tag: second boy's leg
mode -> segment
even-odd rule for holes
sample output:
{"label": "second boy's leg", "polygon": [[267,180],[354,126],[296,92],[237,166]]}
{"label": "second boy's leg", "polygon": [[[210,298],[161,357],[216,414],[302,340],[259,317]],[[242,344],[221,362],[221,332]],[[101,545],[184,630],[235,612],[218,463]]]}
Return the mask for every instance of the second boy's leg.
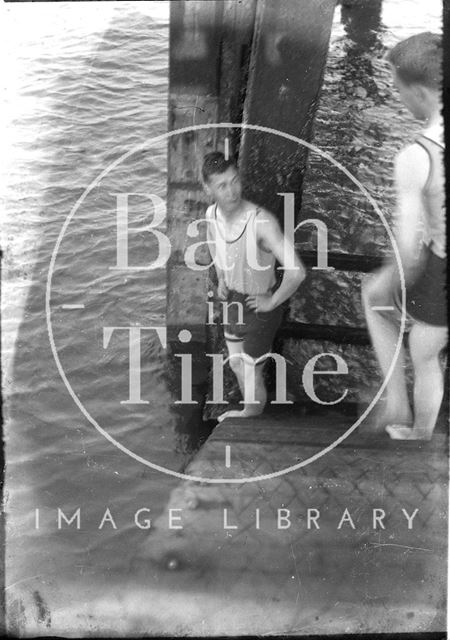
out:
{"label": "second boy's leg", "polygon": [[[377,306],[392,305],[392,300],[383,300],[379,293],[370,289],[370,282],[363,287],[363,301],[367,324],[372,342],[383,376],[386,377],[393,361],[400,332],[400,327],[398,319],[398,312],[394,310],[381,312],[373,309]],[[399,423],[405,425],[412,424],[413,419],[408,397],[405,373],[405,351],[402,344],[397,360],[386,388],[387,397],[383,420],[384,424],[389,423]]]}
{"label": "second boy's leg", "polygon": [[443,368],[440,359],[440,353],[447,343],[447,328],[429,325],[422,323],[415,323],[410,331],[409,342],[414,371],[414,424],[412,429],[399,425],[388,426],[387,430],[392,439],[418,439],[429,440],[432,435],[437,419],[443,396],[444,385]]}

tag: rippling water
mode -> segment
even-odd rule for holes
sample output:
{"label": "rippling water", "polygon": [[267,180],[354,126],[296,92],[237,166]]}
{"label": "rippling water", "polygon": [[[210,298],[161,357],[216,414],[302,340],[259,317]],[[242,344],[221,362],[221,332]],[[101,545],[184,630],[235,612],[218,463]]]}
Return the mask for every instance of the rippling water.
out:
{"label": "rippling water", "polygon": [[[69,575],[103,574],[133,554],[133,544],[122,543],[133,524],[132,514],[142,505],[155,512],[163,506],[174,481],[135,462],[103,438],[79,411],[58,373],[49,344],[47,323],[50,319],[55,349],[72,392],[101,427],[125,447],[170,468],[179,469],[184,460],[175,428],[176,418],[166,409],[172,400],[163,376],[163,354],[154,331],[146,334],[142,352],[142,398],[146,405],[119,404],[128,397],[128,354],[123,332],[116,331],[107,349],[103,348],[102,326],[164,326],[165,271],[132,271],[128,277],[113,268],[116,261],[116,194],[127,192],[165,196],[166,172],[166,142],[141,148],[111,170],[80,204],[55,253],[49,317],[44,313],[48,268],[63,223],[89,184],[122,155],[167,130],[168,2],[39,5],[10,5],[5,11],[5,35],[10,49],[9,140],[9,160],[7,168],[7,217],[4,234],[4,383],[8,393],[7,475],[9,535],[7,585],[39,575],[38,581]],[[130,264],[148,264],[156,256],[150,233],[130,233]],[[57,507],[70,513],[81,504],[81,530],[55,536]],[[133,230],[150,221],[152,212],[146,197],[130,198],[129,223]],[[105,508],[111,504],[118,515],[118,532],[94,531]],[[40,530],[35,530],[34,509],[40,508]],[[63,309],[65,305],[84,304],[84,309]]]}
{"label": "rippling water", "polygon": [[[164,376],[164,353],[154,330],[148,330],[143,338],[141,405],[120,403],[128,397],[128,337],[116,328],[105,348],[102,327],[164,326],[165,279],[163,270],[116,271],[116,194],[127,192],[165,197],[166,141],[143,143],[166,131],[168,64],[168,2],[88,3],[14,4],[2,9],[4,58],[9,69],[6,102],[6,212],[3,239],[4,260],[3,319],[4,387],[7,393],[7,476],[8,512],[7,585],[19,585],[19,593],[33,593],[44,588],[61,591],[61,606],[67,606],[72,594],[64,593],[63,585],[70,582],[81,593],[89,576],[105,587],[116,576],[126,573],[136,548],[149,533],[134,526],[133,515],[140,506],[159,512],[177,481],[142,465],[118,449],[95,429],[94,422],[130,452],[177,471],[186,462],[186,436],[180,432],[179,417],[168,409],[173,400]],[[382,26],[373,34],[387,46],[413,32],[439,28],[439,2],[384,0]],[[151,220],[149,199],[142,195],[130,197],[130,263],[143,266],[155,258],[155,244],[141,228]],[[341,64],[348,35],[336,18],[329,64]],[[59,506],[70,516],[81,505],[81,529],[56,530],[56,511]],[[319,114],[322,131],[331,123],[347,119],[345,99]],[[100,519],[109,505],[119,527],[98,530]],[[45,314],[47,277],[52,254],[54,258],[49,317]],[[66,385],[58,372],[48,338],[48,320]],[[88,186],[109,166],[111,170],[80,200]],[[62,237],[61,228],[71,211],[73,215]],[[40,509],[40,528],[36,530],[35,509]],[[401,112],[396,126],[403,126],[405,114]],[[75,397],[85,409],[84,416],[74,402]],[[356,119],[360,136],[368,134]],[[63,305],[85,305],[75,310]],[[13,597],[11,607],[22,606]]]}

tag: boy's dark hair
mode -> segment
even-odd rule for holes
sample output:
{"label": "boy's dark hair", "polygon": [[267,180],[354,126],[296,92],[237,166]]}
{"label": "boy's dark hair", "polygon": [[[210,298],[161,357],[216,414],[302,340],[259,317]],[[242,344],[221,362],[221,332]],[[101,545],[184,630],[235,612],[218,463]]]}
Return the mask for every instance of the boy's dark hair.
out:
{"label": "boy's dark hair", "polygon": [[407,85],[418,84],[433,89],[439,90],[441,86],[442,76],[442,40],[439,35],[428,32],[424,32],[419,34],[412,36],[400,42],[396,45],[387,53],[386,58],[394,67],[400,80]]}
{"label": "boy's dark hair", "polygon": [[231,157],[227,160],[225,158],[223,153],[215,151],[216,152],[211,152],[205,155],[202,168],[202,177],[205,183],[207,182],[210,176],[214,174],[220,174],[225,172],[228,168],[232,167],[237,168],[236,163]]}

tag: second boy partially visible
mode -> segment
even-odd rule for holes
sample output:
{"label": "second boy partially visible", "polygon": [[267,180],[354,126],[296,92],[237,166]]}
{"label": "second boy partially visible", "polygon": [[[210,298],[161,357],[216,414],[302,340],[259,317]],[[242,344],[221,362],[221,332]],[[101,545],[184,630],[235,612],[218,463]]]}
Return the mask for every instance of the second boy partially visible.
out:
{"label": "second boy partially visible", "polygon": [[[405,375],[405,355],[402,347],[388,384],[384,424],[391,438],[428,440],[432,437],[443,396],[444,382],[443,370],[440,354],[447,342],[446,254],[443,125],[441,111],[442,44],[439,35],[430,33],[419,33],[397,44],[387,55],[394,81],[403,103],[414,117],[424,122],[425,126],[416,139],[398,154],[395,165],[395,179],[397,191],[397,213],[396,236],[406,283],[406,310],[410,323],[409,344],[414,370],[413,408],[410,406]],[[401,291],[398,270],[391,260],[365,284],[363,295],[368,326],[382,373],[386,376],[393,360],[399,329]]]}

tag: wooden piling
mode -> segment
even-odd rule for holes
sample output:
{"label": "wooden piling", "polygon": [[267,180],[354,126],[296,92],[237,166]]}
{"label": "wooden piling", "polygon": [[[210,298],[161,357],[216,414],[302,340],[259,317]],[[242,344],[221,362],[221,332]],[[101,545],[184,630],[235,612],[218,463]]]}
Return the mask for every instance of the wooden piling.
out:
{"label": "wooden piling", "polygon": [[[256,7],[256,0],[247,0],[241,3],[233,0],[182,0],[171,3],[170,28],[169,131],[196,125],[241,121]],[[191,356],[193,363],[192,397],[197,403],[195,410],[186,406],[182,409],[188,424],[201,423],[203,406],[206,399],[208,366],[205,353],[212,351],[205,346],[213,341],[206,331],[207,293],[213,286],[207,269],[194,271],[185,264],[185,252],[191,243],[206,241],[206,223],[199,228],[200,236],[190,239],[187,234],[188,223],[203,219],[209,203],[202,187],[200,171],[204,155],[208,152],[224,148],[224,141],[227,136],[229,153],[235,155],[239,144],[240,131],[212,127],[204,130],[190,131],[171,137],[168,146],[168,163],[167,232],[172,248],[171,257],[167,267],[167,319],[170,369],[175,388],[175,395],[180,396],[181,374],[179,355],[183,353]],[[211,261],[205,244],[195,255],[197,264],[205,266]],[[179,333],[186,329],[190,331],[191,339],[187,344],[180,344]]]}
{"label": "wooden piling", "polygon": [[[177,331],[192,325],[198,327],[197,339],[204,340],[201,328],[204,324],[206,292],[206,278],[185,266],[183,257],[186,249],[186,232],[189,222],[200,217],[207,205],[201,186],[199,168],[203,154],[215,148],[216,134],[214,130],[187,132],[170,138],[168,149],[168,234],[172,247],[171,259],[168,266],[167,321],[170,336]],[[222,3],[214,1],[205,4],[197,0],[187,2],[171,2],[170,27],[169,106],[169,130],[217,121],[218,93],[217,67],[219,58],[219,44],[216,36],[217,16]]]}
{"label": "wooden piling", "polygon": [[[203,2],[199,0],[183,0],[171,4],[169,99],[169,129],[241,119],[245,122],[267,126],[308,139],[321,82],[330,33],[335,0],[312,3],[307,0],[280,0],[276,5],[266,0],[250,0],[240,3],[231,0]],[[244,132],[239,150],[240,131],[209,130],[189,132],[171,138],[169,144],[168,171],[168,232],[172,245],[172,255],[168,269],[168,298],[167,321],[169,327],[203,326],[206,310],[205,304],[208,282],[206,272],[193,271],[185,266],[183,258],[187,246],[186,231],[188,223],[202,216],[208,203],[202,191],[199,173],[204,153],[222,147],[224,138],[229,134],[231,154],[239,154],[246,195],[274,211],[280,210],[279,190],[300,192],[301,180],[305,166],[305,150],[276,137]],[[206,262],[207,255],[205,251],[198,260]]]}
{"label": "wooden piling", "polygon": [[[237,3],[233,0],[182,0],[171,3],[170,30],[169,116],[169,131],[193,125],[229,122],[241,118],[243,94],[245,90],[248,61],[253,31],[256,0]],[[228,135],[230,152],[235,155],[240,133],[218,127],[205,130],[189,132],[170,138],[168,152],[168,234],[172,244],[172,256],[168,266],[167,321],[170,335],[174,335],[179,328],[195,328],[195,338],[203,343],[208,283],[208,271],[193,271],[184,264],[184,253],[191,242],[199,242],[205,239],[205,227],[200,237],[190,241],[186,236],[187,225],[194,220],[202,219],[209,203],[202,189],[200,171],[204,155],[210,151],[224,148],[224,140]],[[206,250],[197,254],[198,263],[208,264],[208,254]]]}
{"label": "wooden piling", "polygon": [[[244,108],[244,123],[261,125],[311,141],[313,119],[320,90],[329,42],[336,0],[322,0],[318,3],[307,0],[282,0],[276,3],[265,0],[260,0],[257,9],[248,83]],[[240,165],[247,197],[277,214],[281,214],[283,202],[277,192],[294,192],[297,197],[297,210],[300,204],[301,184],[306,165],[307,152],[305,148],[275,135],[244,131],[240,152]]]}

